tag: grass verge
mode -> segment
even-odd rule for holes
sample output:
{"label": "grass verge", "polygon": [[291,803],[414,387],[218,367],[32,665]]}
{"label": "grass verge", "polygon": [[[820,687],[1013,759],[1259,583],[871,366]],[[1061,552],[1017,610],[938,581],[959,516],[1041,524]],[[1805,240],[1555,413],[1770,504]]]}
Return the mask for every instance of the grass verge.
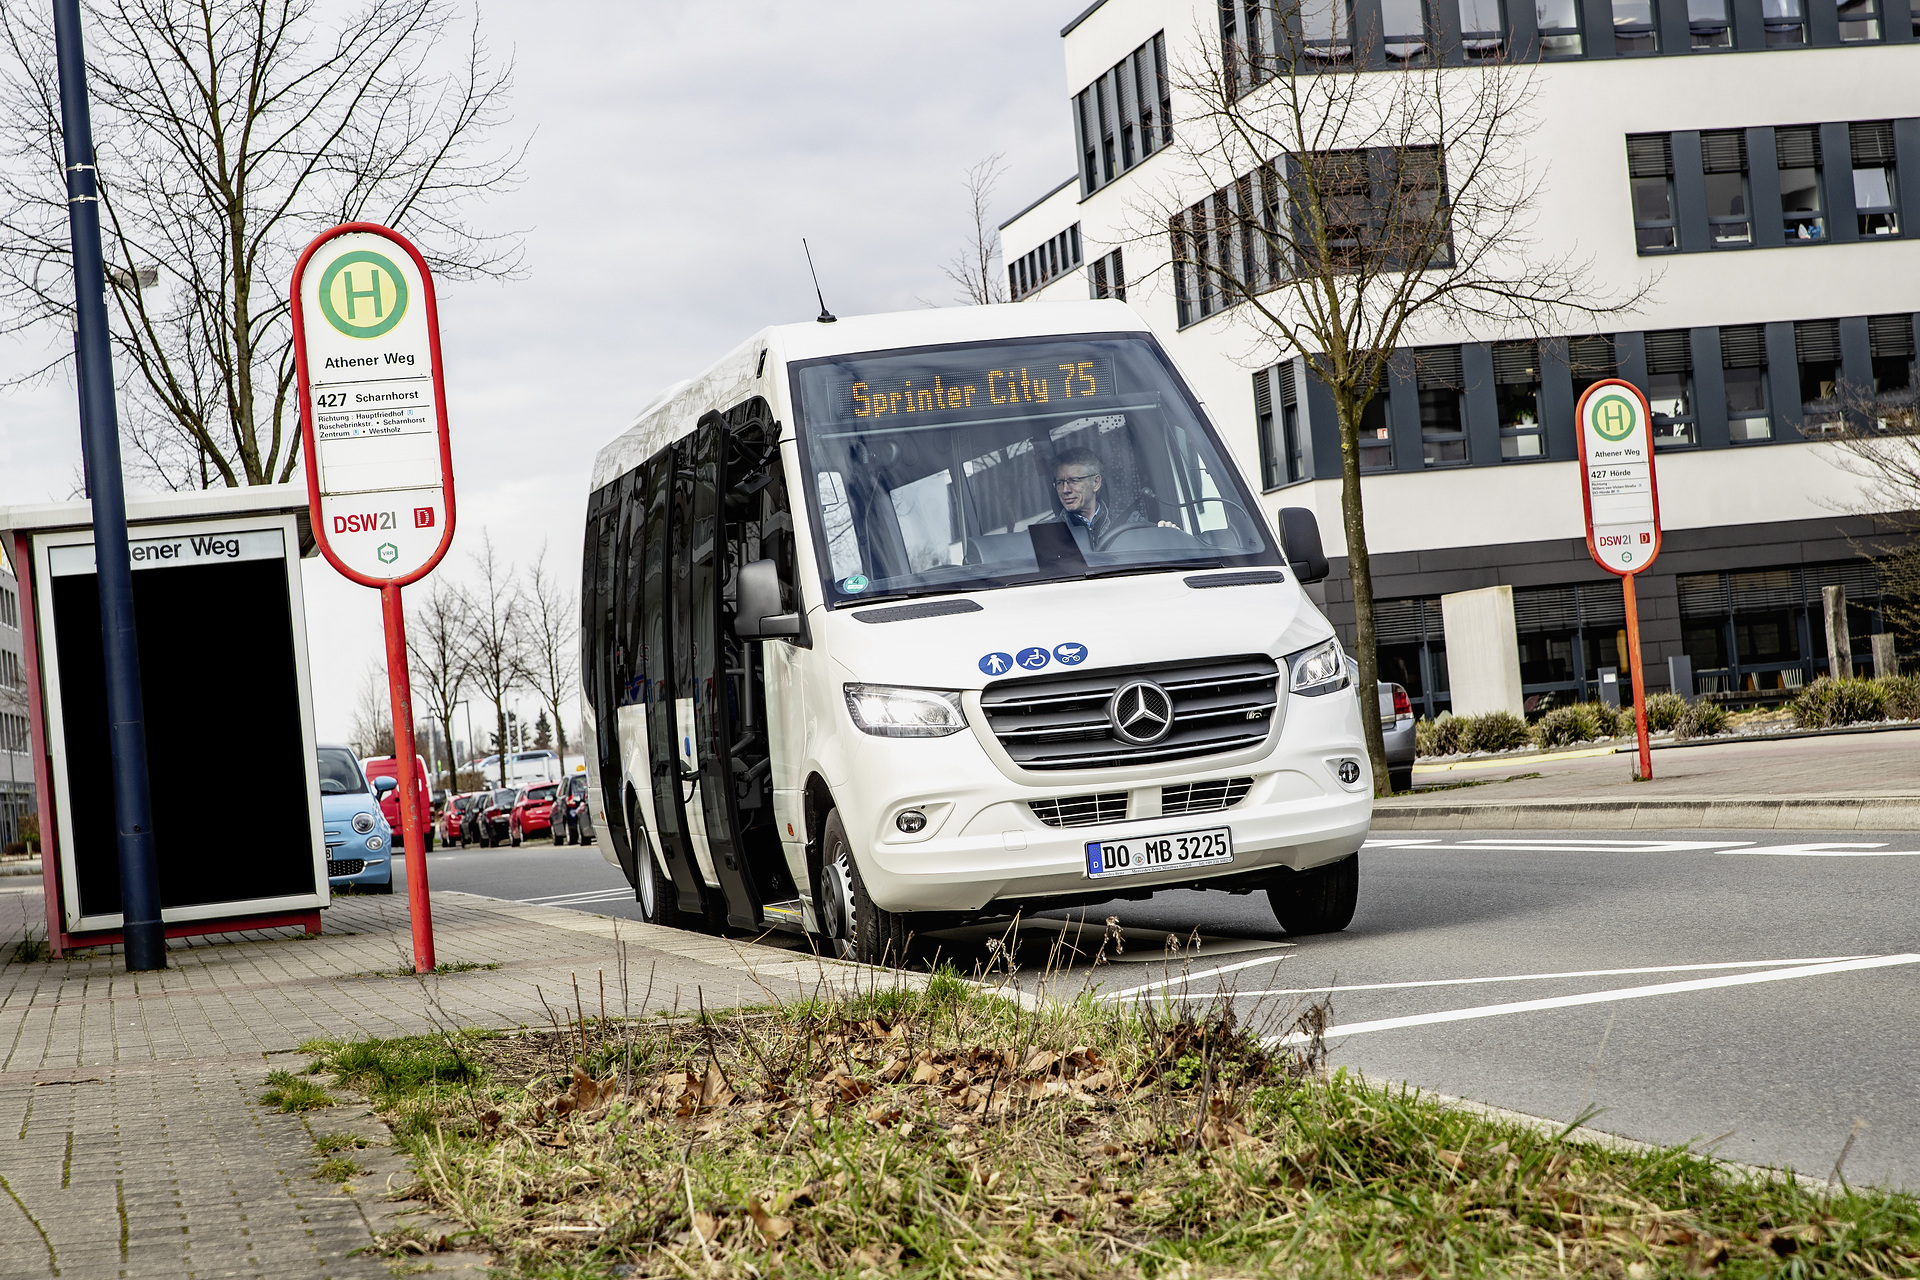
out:
{"label": "grass verge", "polygon": [[1821,1195],[1788,1178],[1762,1178],[1684,1149],[1618,1152],[1447,1107],[1426,1096],[1324,1072],[1317,1050],[1276,1052],[1238,1025],[1230,1006],[1180,1017],[1081,1004],[1033,1012],[941,979],[924,992],[893,990],[842,1000],[647,1022],[591,1021],[513,1037],[436,1037],[323,1045],[317,1067],[367,1094],[391,1120],[419,1178],[416,1189],[518,1277],[783,1277],[840,1275],[1189,1277],[1222,1276],[1880,1276],[1920,1274],[1920,1208],[1909,1195],[1845,1188]]}

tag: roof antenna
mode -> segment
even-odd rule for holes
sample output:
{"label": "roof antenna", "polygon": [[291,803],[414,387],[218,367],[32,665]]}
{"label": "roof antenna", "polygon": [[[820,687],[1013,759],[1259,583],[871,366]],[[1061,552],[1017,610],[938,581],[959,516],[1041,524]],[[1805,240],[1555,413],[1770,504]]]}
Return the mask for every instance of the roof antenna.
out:
{"label": "roof antenna", "polygon": [[803,250],[806,254],[809,265],[809,269],[816,287],[816,296],[820,303],[821,309],[817,319],[817,323],[834,323],[837,319],[826,307],[821,292],[816,271],[812,262],[809,248],[805,237],[803,237]]}

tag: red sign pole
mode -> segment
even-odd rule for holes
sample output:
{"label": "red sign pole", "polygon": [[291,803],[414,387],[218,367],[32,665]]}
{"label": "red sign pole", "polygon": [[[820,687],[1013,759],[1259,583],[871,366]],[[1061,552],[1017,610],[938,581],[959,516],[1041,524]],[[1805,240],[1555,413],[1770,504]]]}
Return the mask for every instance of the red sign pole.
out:
{"label": "red sign pole", "polygon": [[419,788],[401,590],[398,584],[386,584],[381,591],[395,748],[399,769],[400,803],[404,832],[409,904],[416,973],[429,973],[436,967],[425,846],[425,823],[418,804]]}
{"label": "red sign pole", "polygon": [[1651,780],[1650,742],[1642,666],[1642,655],[1635,584],[1636,573],[1621,576],[1629,652],[1631,656],[1631,683],[1633,692],[1638,748],[1636,780]]}

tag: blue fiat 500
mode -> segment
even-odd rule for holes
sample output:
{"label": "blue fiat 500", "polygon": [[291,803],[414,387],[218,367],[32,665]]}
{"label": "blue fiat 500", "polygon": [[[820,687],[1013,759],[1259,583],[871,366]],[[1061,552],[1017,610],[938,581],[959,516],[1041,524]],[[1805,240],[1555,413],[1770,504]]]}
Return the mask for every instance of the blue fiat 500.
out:
{"label": "blue fiat 500", "polygon": [[[376,791],[370,786],[355,752],[345,746],[321,745],[317,752],[329,881],[332,889],[356,888],[375,893],[392,893],[392,834],[380,808]],[[382,792],[392,787],[391,779],[377,780]]]}

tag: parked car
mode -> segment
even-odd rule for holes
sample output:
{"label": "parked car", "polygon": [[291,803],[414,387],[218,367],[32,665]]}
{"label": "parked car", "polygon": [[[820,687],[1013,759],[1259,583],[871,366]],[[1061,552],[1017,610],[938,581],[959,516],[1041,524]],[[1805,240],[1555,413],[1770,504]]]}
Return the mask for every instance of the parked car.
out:
{"label": "parked car", "polygon": [[[399,763],[396,757],[382,757],[366,760],[365,765],[368,779],[388,778],[395,780],[396,788],[385,792],[381,801],[383,814],[393,833],[393,844],[396,849],[404,849],[405,835],[397,788],[399,773]],[[417,800],[425,829],[425,843],[427,852],[433,848],[434,832],[431,817],[431,795],[427,769],[424,759],[416,755],[416,782]]]}
{"label": "parked car", "polygon": [[[554,827],[556,843],[566,842],[584,845],[594,843],[594,835],[587,793],[587,776],[583,770],[570,776],[564,784],[560,797],[556,800]],[[566,814],[573,814],[574,821],[569,830]]]}
{"label": "parked car", "polygon": [[465,848],[473,837],[473,820],[470,811],[475,799],[485,793],[459,793],[450,796],[441,812],[438,827],[438,837],[443,845],[451,847],[456,844]]}
{"label": "parked car", "polygon": [[1416,752],[1415,720],[1409,695],[1402,685],[1391,682],[1379,682],[1380,715],[1391,790],[1395,793],[1410,791],[1412,787],[1412,775]]}
{"label": "parked car", "polygon": [[496,788],[482,794],[471,811],[475,816],[475,837],[482,847],[494,847],[511,839],[516,846],[520,840],[511,836],[511,816],[517,788]]}
{"label": "parked car", "polygon": [[511,812],[510,837],[515,846],[535,835],[544,833],[551,837],[554,830],[552,813],[560,788],[558,781],[522,788],[517,792]]}
{"label": "parked car", "polygon": [[384,777],[370,784],[363,767],[350,748],[331,744],[318,746],[317,755],[329,884],[334,890],[356,888],[376,893],[392,893],[391,850],[394,846],[391,828],[385,819],[379,802],[395,784]]}

